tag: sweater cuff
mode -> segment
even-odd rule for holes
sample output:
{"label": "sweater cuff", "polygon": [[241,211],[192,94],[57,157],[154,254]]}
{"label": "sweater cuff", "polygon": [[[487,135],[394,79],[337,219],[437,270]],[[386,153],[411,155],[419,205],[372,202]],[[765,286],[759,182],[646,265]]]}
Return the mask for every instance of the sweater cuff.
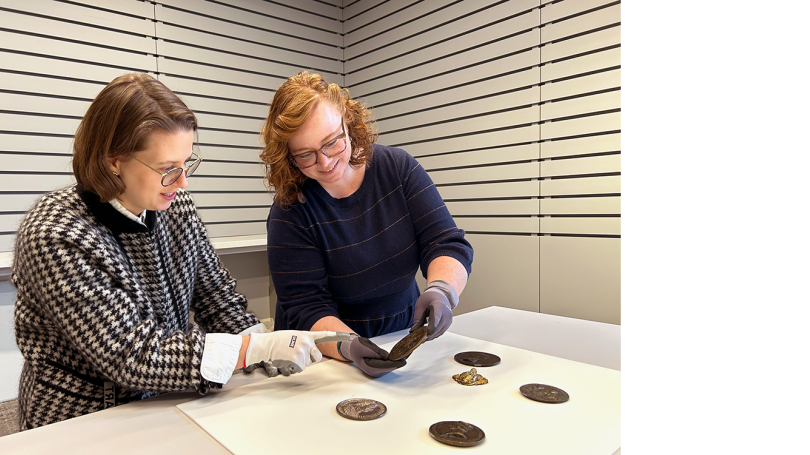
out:
{"label": "sweater cuff", "polygon": [[242,343],[242,335],[238,335],[222,333],[210,333],[205,335],[205,343],[201,365],[201,371],[202,377],[209,381],[216,383],[225,384],[230,378],[233,372],[239,357],[239,353]]}
{"label": "sweater cuff", "polygon": [[251,333],[264,333],[268,332],[267,327],[261,322],[253,326],[249,327],[238,334],[238,335],[243,336],[248,335]]}

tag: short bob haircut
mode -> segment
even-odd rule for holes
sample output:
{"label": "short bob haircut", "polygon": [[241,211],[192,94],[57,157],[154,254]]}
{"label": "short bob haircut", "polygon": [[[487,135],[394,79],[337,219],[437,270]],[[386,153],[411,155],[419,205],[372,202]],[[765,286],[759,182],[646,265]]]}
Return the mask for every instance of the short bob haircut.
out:
{"label": "short bob haircut", "polygon": [[306,120],[319,100],[325,100],[341,110],[345,110],[344,119],[353,148],[349,162],[352,166],[367,165],[373,155],[373,144],[377,138],[375,123],[370,111],[361,103],[350,98],[349,91],[333,83],[328,83],[320,74],[302,71],[288,79],[279,87],[271,103],[269,114],[261,133],[265,146],[260,156],[266,167],[265,179],[270,187],[275,189],[275,202],[287,207],[296,201],[305,202],[301,196],[301,185],[308,179],[299,169],[292,164],[293,159],[288,146],[288,141]]}
{"label": "short bob haircut", "polygon": [[194,113],[170,90],[155,78],[143,73],[132,73],[117,77],[98,94],[86,112],[76,132],[73,145],[74,153],[72,162],[74,175],[78,184],[100,196],[101,201],[107,202],[124,192],[125,186],[109,167],[109,158],[116,157],[127,159],[134,153],[145,149],[148,137],[153,130],[161,130],[165,132],[197,131],[198,125]]}

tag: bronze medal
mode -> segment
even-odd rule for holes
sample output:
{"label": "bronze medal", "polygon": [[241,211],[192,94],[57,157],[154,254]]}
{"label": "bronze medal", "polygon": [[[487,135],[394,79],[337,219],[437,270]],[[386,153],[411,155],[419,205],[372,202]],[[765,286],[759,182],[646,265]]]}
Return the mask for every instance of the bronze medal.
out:
{"label": "bronze medal", "polygon": [[427,326],[423,326],[410,333],[397,343],[391,350],[389,356],[389,360],[399,360],[404,358],[411,354],[412,352],[424,342],[427,337]]}
{"label": "bronze medal", "polygon": [[448,445],[460,447],[471,447],[479,444],[484,440],[485,436],[484,432],[477,426],[461,421],[443,421],[432,424],[429,429],[431,437],[440,442]]}
{"label": "bronze medal", "polygon": [[384,415],[387,411],[386,405],[376,400],[361,398],[353,398],[339,402],[336,407],[338,414],[347,419],[365,421],[376,419]]}
{"label": "bronze medal", "polygon": [[477,367],[487,367],[497,365],[501,360],[499,356],[489,353],[474,351],[469,351],[465,352],[460,352],[454,356],[454,360],[465,365]]}
{"label": "bronze medal", "polygon": [[562,403],[568,401],[569,397],[568,393],[563,390],[553,386],[542,384],[524,384],[520,389],[521,394],[532,400],[547,403]]}

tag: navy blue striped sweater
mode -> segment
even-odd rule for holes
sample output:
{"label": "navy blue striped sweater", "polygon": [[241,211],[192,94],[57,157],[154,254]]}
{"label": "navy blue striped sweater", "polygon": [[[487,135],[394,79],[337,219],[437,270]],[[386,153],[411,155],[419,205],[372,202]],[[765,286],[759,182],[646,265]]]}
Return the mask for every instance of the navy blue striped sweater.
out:
{"label": "navy blue striped sweater", "polygon": [[403,150],[375,144],[373,157],[360,188],[349,197],[338,199],[331,197],[316,180],[308,179],[301,188],[306,202],[284,207],[278,204],[272,207],[267,222],[269,267],[277,295],[275,329],[309,330],[315,322],[326,316],[337,316],[358,334],[371,337],[407,328],[413,322],[413,305],[420,293],[414,277],[420,266],[424,277],[431,261],[440,255],[455,258],[471,273],[473,251],[462,230],[457,227],[432,181],[420,164]]}

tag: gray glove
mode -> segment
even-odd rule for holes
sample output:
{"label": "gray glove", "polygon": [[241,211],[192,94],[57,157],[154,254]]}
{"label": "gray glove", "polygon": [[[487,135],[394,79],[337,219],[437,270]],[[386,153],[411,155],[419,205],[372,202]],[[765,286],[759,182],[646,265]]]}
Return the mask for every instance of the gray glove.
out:
{"label": "gray glove", "polygon": [[454,288],[444,281],[439,280],[435,280],[428,284],[425,290],[415,303],[414,324],[410,330],[411,332],[424,325],[427,319],[428,327],[428,334],[426,341],[432,340],[440,336],[448,329],[452,322],[452,309],[458,304],[458,297]]}
{"label": "gray glove", "polygon": [[348,341],[344,341],[340,343],[339,350],[340,355],[346,359],[351,361],[366,374],[372,377],[379,377],[407,364],[405,360],[388,360],[389,353],[366,338],[357,336],[352,338]]}
{"label": "gray glove", "polygon": [[250,365],[244,368],[244,373],[251,373],[258,367],[264,368],[270,378],[274,377],[279,375],[279,369],[273,366],[272,362],[261,361],[261,362]]}

